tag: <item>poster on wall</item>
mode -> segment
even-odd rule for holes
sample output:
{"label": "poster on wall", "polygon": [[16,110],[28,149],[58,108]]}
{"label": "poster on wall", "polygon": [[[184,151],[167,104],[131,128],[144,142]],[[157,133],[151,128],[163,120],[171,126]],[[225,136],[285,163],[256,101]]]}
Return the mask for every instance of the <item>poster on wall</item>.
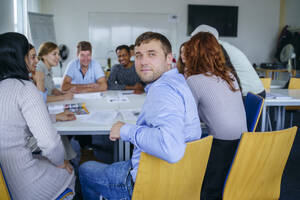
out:
{"label": "poster on wall", "polygon": [[49,14],[44,14],[38,13],[28,12],[28,16],[30,29],[32,41],[36,49],[38,49],[40,45],[44,42],[48,42],[48,41],[56,43],[55,30],[54,28],[53,15]]}

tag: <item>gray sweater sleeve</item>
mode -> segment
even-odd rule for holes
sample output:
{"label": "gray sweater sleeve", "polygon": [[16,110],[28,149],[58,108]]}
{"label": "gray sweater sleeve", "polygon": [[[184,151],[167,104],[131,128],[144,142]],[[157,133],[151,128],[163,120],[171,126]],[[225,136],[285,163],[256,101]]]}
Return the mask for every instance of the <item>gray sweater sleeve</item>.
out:
{"label": "gray sweater sleeve", "polygon": [[32,134],[37,139],[38,145],[42,151],[43,156],[47,157],[52,163],[58,166],[63,164],[64,160],[64,149],[60,137],[57,133],[55,129],[52,125],[46,106],[41,96],[38,91],[33,84],[25,84],[24,88],[19,94],[18,101],[21,111]]}
{"label": "gray sweater sleeve", "polygon": [[117,83],[117,74],[119,73],[118,66],[119,65],[114,65],[112,68],[110,75],[107,82],[108,84],[108,89],[111,90],[124,90],[126,85],[125,84],[121,84]]}

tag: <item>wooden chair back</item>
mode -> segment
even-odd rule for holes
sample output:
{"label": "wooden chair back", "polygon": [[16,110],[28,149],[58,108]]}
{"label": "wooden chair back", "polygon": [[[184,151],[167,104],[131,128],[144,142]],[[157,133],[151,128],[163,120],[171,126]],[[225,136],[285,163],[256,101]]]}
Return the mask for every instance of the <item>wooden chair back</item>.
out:
{"label": "wooden chair back", "polygon": [[1,163],[0,166],[0,199],[3,200],[8,200],[12,199],[10,197],[10,193],[9,193],[5,178],[2,170]]}
{"label": "wooden chair back", "polygon": [[271,80],[273,79],[269,78],[260,78],[261,81],[265,89],[270,89],[271,84]]}
{"label": "wooden chair back", "polygon": [[223,195],[223,200],[236,200],[240,199],[245,200],[258,200],[279,199],[280,195],[281,178],[295,138],[297,127],[293,127],[288,129],[271,132],[244,133],[240,141],[235,157],[225,184]]}
{"label": "wooden chair back", "polygon": [[155,199],[172,200],[180,200],[184,199],[195,200],[199,200],[203,180],[211,148],[213,137],[209,136],[199,140],[188,143],[187,144],[184,157],[179,162],[172,164],[153,156],[143,153],[141,154],[139,166],[132,199],[137,200],[151,200]]}
{"label": "wooden chair back", "polygon": [[249,92],[246,97],[245,102],[245,107],[247,123],[248,132],[255,132],[257,125],[261,115],[262,110],[264,103],[264,99],[260,96]]}

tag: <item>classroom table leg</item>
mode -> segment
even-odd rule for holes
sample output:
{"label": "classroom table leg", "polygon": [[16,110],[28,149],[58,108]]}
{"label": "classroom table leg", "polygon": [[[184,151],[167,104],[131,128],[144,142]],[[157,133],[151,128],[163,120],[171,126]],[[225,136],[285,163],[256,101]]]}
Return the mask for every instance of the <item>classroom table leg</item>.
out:
{"label": "classroom table leg", "polygon": [[261,123],[262,121],[261,126],[261,132],[264,132],[265,131],[266,119],[266,107],[264,104],[262,111],[262,119]]}

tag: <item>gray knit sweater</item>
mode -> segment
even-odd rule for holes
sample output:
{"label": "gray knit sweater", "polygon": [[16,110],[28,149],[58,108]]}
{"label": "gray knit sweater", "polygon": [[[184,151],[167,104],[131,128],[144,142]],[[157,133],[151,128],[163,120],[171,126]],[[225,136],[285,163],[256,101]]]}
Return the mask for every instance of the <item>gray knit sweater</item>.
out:
{"label": "gray knit sweater", "polygon": [[[7,79],[0,82],[0,161],[10,190],[14,200],[33,200],[54,199],[66,189],[74,181],[74,175],[70,175],[65,169],[55,167],[63,164],[64,158],[64,149],[60,137],[52,125],[44,102],[36,87],[29,81],[21,81],[14,79]],[[38,146],[42,149],[44,159],[36,159],[32,157],[31,151],[26,145],[27,141],[26,138],[32,133],[38,142]]]}
{"label": "gray knit sweater", "polygon": [[134,63],[130,68],[125,68],[124,66],[120,64],[117,64],[113,66],[109,77],[107,83],[108,81],[108,89],[111,90],[124,90],[125,88],[125,86],[132,86],[139,82],[142,83],[136,72]]}
{"label": "gray knit sweater", "polygon": [[[186,80],[195,98],[198,109],[198,113],[200,118],[207,126],[210,134],[214,136],[214,138],[226,140],[232,140],[239,139],[242,133],[247,131],[247,127],[246,116],[241,94],[241,92],[239,91],[234,92],[230,90],[228,84],[222,79],[218,77],[214,76],[206,76],[201,74],[191,76]],[[235,88],[239,88],[238,87],[237,81],[234,82]]]}

